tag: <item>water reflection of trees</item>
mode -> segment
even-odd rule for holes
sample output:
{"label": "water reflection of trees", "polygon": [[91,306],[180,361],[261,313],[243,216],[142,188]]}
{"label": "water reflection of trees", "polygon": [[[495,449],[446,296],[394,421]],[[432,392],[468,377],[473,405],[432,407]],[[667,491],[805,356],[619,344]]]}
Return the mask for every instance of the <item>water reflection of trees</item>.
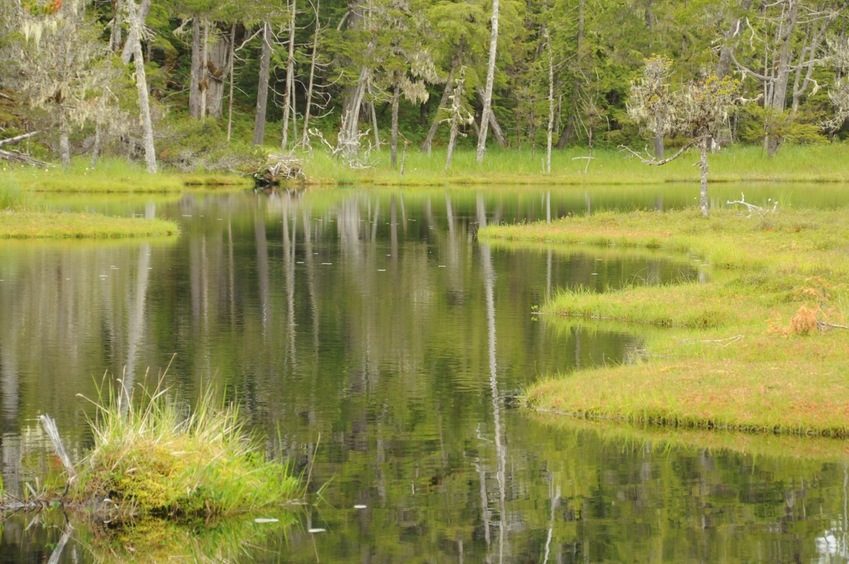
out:
{"label": "water reflection of trees", "polygon": [[[609,444],[587,433],[552,433],[505,409],[500,398],[536,376],[617,358],[632,339],[570,327],[561,331],[538,326],[529,311],[571,276],[603,280],[661,274],[606,257],[505,252],[477,244],[475,226],[486,221],[561,214],[548,198],[533,198],[533,205],[459,193],[411,195],[368,193],[334,195],[282,193],[272,196],[184,197],[175,211],[182,217],[184,234],[174,247],[132,245],[80,248],[24,246],[0,266],[7,285],[0,288],[0,389],[4,417],[3,458],[13,458],[22,423],[41,409],[60,414],[81,443],[82,414],[73,398],[77,392],[91,393],[92,372],[161,366],[177,351],[171,382],[187,396],[209,381],[223,385],[245,405],[244,413],[270,437],[270,444],[303,466],[321,436],[312,476],[336,509],[314,514],[315,526],[331,525],[334,537],[316,545],[326,560],[360,557],[362,549],[378,559],[402,560],[428,554],[447,560],[528,560],[722,559],[718,545],[746,558],[745,541],[774,556],[796,547],[805,558],[815,553],[812,514],[839,515],[838,503],[820,494],[837,471],[821,464],[800,468],[780,462],[687,453],[660,455],[631,445]],[[311,554],[295,532],[290,550]],[[369,506],[369,513],[346,514],[355,503]]]}

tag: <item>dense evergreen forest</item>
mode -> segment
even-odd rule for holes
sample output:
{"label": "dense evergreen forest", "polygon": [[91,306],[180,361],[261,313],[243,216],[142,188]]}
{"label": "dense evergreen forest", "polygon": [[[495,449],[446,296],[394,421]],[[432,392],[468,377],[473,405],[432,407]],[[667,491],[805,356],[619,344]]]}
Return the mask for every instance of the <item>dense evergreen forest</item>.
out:
{"label": "dense evergreen forest", "polygon": [[335,153],[353,165],[374,148],[391,151],[393,164],[400,148],[452,150],[458,144],[478,147],[478,161],[483,160],[486,143],[517,148],[649,146],[655,159],[699,134],[685,107],[707,96],[705,85],[722,84],[721,109],[710,116],[722,126],[705,129],[714,143],[760,143],[772,155],[786,142],[824,143],[842,134],[849,109],[849,16],[844,0],[390,0],[175,0],[3,0],[0,6],[0,138],[7,140],[40,132],[2,155],[9,160],[56,159],[66,162],[74,155],[118,154],[145,161],[151,171],[161,165],[233,169],[259,145],[285,152],[310,147]]}

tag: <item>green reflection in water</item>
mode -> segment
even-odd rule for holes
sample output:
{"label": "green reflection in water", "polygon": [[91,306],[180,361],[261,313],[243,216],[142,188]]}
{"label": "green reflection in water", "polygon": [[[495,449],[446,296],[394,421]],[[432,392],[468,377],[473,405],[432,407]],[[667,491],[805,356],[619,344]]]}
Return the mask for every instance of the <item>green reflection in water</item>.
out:
{"label": "green reflection in water", "polygon": [[[312,476],[324,499],[290,532],[285,546],[271,539],[261,559],[345,561],[511,561],[634,560],[813,559],[823,550],[842,551],[822,531],[844,531],[843,459],[813,456],[802,463],[766,452],[669,446],[581,429],[551,429],[508,407],[508,398],[540,374],[566,372],[596,364],[626,362],[641,343],[623,327],[572,325],[560,329],[535,319],[531,311],[561,286],[596,284],[599,291],[622,284],[667,283],[698,275],[690,265],[647,254],[620,255],[588,249],[534,251],[480,247],[474,235],[481,222],[538,220],[584,210],[587,192],[523,193],[338,191],[261,194],[184,195],[177,203],[157,205],[156,214],[180,220],[183,235],[171,245],[0,246],[0,393],[2,397],[2,474],[10,491],[22,487],[14,466],[25,448],[43,448],[43,440],[25,433],[39,411],[54,415],[77,460],[90,440],[85,431],[85,405],[75,394],[94,395],[93,382],[105,372],[139,380],[148,366],[154,374],[178,353],[168,382],[190,402],[211,381],[240,403],[253,428],[267,437],[267,450],[286,455],[301,469],[313,460]],[[691,189],[667,188],[633,194],[611,189],[589,198],[590,207],[667,205],[676,198],[686,205]]]}

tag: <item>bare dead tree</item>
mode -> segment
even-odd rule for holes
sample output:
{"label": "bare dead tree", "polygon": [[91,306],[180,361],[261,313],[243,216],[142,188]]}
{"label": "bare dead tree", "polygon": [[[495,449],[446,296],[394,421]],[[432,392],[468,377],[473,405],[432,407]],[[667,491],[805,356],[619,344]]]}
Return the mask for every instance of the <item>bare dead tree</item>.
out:
{"label": "bare dead tree", "polygon": [[[689,137],[689,141],[671,157],[660,159],[639,153],[625,146],[619,147],[648,165],[661,166],[678,158],[694,145],[700,149],[700,208],[703,216],[708,217],[708,155],[712,141],[726,125],[731,108],[746,101],[738,97],[739,83],[727,77],[719,78],[714,74],[697,81],[689,82],[677,91],[672,91],[662,82],[657,82],[657,73],[661,71],[661,76],[668,76],[667,70],[660,68],[668,65],[664,61],[658,62],[656,57],[647,61],[643,78],[632,84],[628,112],[631,119],[650,130],[657,124],[653,106],[657,102],[656,97],[667,107],[663,127],[670,132]],[[647,96],[647,92],[654,92],[653,96]]]}
{"label": "bare dead tree", "polygon": [[491,112],[492,94],[497,53],[497,46],[499,23],[499,0],[493,0],[492,5],[491,28],[486,84],[483,99],[483,108],[482,112],[480,130],[477,147],[476,156],[477,163],[482,164],[486,147],[486,141]]}
{"label": "bare dead tree", "polygon": [[[840,12],[836,4],[829,2],[813,5],[795,0],[777,0],[763,4],[760,17],[761,27],[767,30],[765,34],[759,34],[747,19],[749,42],[753,45],[760,45],[763,50],[763,68],[759,70],[740,63],[733,52],[729,55],[746,77],[752,77],[763,85],[763,104],[765,112],[764,133],[764,147],[770,156],[774,156],[778,149],[795,117],[801,98],[811,89],[815,91],[819,86],[812,77],[813,69],[824,61],[822,47],[827,31]],[[791,102],[791,112],[787,113],[788,97]]]}

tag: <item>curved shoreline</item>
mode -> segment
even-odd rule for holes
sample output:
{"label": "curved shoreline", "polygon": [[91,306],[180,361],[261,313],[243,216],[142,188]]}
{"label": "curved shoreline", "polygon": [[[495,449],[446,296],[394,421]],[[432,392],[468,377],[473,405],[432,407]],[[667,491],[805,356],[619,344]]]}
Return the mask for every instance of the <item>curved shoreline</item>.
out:
{"label": "curved shoreline", "polygon": [[675,427],[739,429],[747,431],[847,437],[849,433],[849,337],[843,321],[849,301],[849,231],[843,210],[779,210],[774,213],[748,214],[735,210],[714,210],[706,221],[694,210],[662,212],[606,213],[564,219],[550,224],[487,227],[479,232],[481,239],[495,245],[511,241],[551,241],[554,245],[589,244],[613,247],[644,247],[701,257],[712,273],[708,282],[665,286],[636,286],[598,295],[582,290],[562,292],[543,308],[542,322],[603,325],[643,324],[640,331],[647,331],[644,359],[635,364],[584,370],[568,375],[551,376],[527,389],[528,407],[568,413],[584,417],[606,417]]}

